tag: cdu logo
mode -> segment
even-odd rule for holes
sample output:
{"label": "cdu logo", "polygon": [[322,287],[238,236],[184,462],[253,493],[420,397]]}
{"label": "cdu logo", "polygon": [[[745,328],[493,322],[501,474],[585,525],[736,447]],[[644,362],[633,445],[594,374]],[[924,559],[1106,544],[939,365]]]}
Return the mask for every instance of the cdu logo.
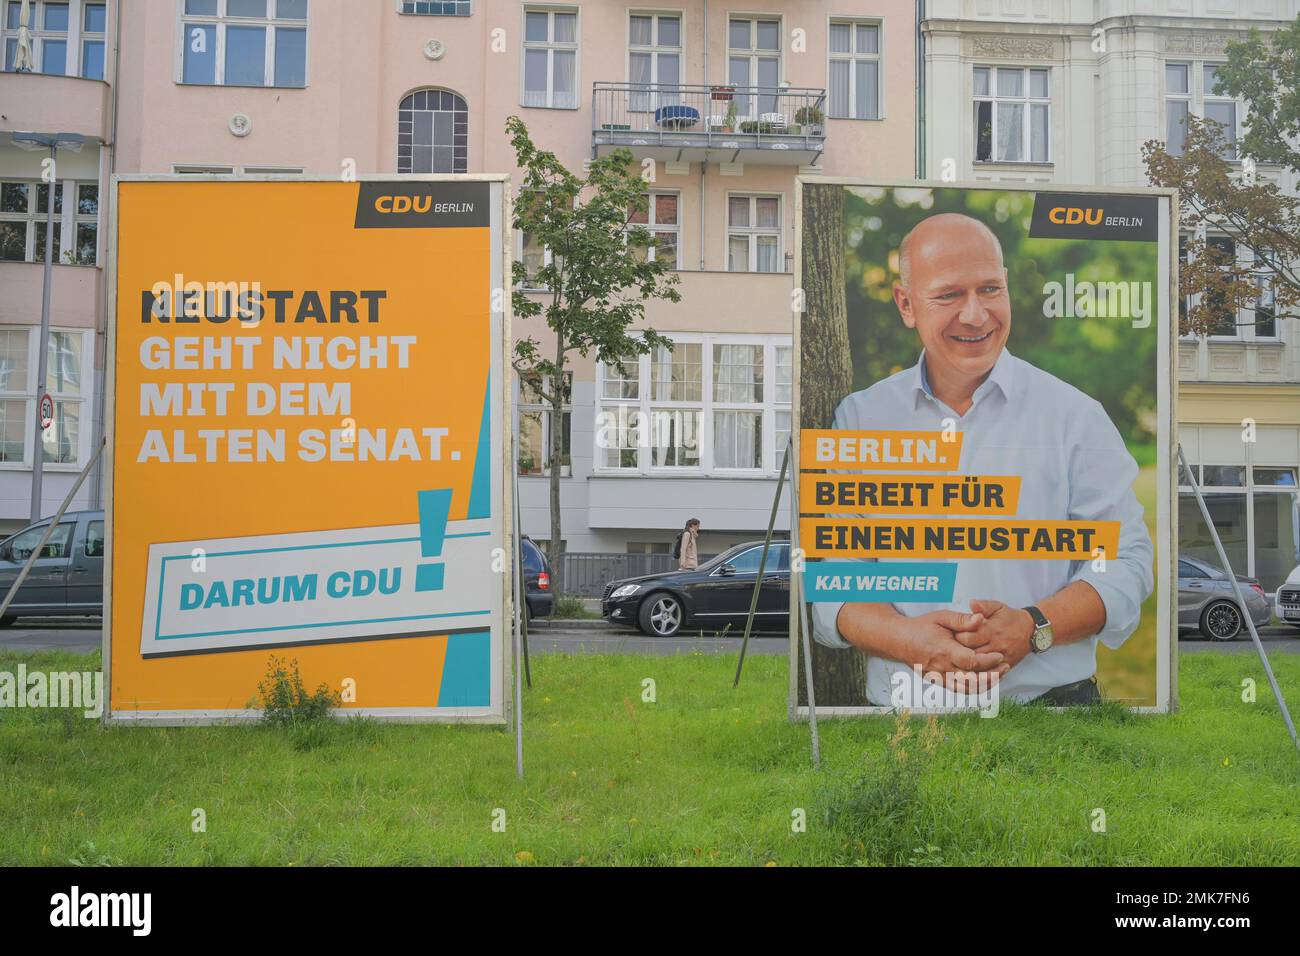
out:
{"label": "cdu logo", "polygon": [[1058,225],[1076,225],[1082,223],[1095,226],[1101,224],[1104,210],[1100,208],[1083,208],[1075,206],[1054,206],[1048,210],[1048,221]]}
{"label": "cdu logo", "polygon": [[485,182],[455,182],[366,181],[358,183],[358,200],[356,209],[355,228],[461,228],[486,227],[490,225],[490,185]]}
{"label": "cdu logo", "polygon": [[1053,193],[1041,192],[1035,194],[1029,233],[1031,238],[1157,241],[1159,225],[1159,200],[1157,195],[1133,192],[1112,194],[1090,193]]}
{"label": "cdu logo", "polygon": [[432,203],[432,197],[428,195],[414,197],[399,195],[379,195],[374,202],[375,210],[381,214],[397,214],[409,212],[426,213],[430,211]]}

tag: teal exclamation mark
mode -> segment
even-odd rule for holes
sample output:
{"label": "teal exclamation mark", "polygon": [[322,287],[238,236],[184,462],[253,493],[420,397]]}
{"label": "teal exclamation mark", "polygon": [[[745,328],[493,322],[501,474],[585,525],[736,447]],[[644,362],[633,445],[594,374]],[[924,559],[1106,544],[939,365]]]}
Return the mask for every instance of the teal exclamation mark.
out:
{"label": "teal exclamation mark", "polygon": [[[446,533],[453,489],[438,489],[418,491],[418,502],[421,555],[427,558],[441,556]],[[445,566],[441,561],[417,564],[415,588],[416,592],[441,590],[444,586]]]}

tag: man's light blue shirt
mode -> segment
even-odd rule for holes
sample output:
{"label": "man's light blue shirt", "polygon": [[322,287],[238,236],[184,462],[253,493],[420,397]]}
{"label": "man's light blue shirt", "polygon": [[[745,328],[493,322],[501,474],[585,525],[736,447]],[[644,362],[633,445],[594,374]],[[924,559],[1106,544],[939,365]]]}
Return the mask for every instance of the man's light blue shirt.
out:
{"label": "man's light blue shirt", "polygon": [[[1104,571],[1090,561],[959,559],[952,603],[897,603],[892,606],[908,617],[945,609],[968,612],[971,599],[994,599],[1017,608],[1039,603],[1074,581],[1084,580],[1094,587],[1105,605],[1106,623],[1097,635],[1026,657],[1000,680],[1000,694],[1025,702],[1051,689],[1095,675],[1097,640],[1114,649],[1120,647],[1139,624],[1141,604],[1153,589],[1153,548],[1133,486],[1139,468],[1101,405],[1083,392],[1004,350],[987,378],[974,393],[972,406],[961,416],[935,396],[926,377],[924,352],[917,364],[844,399],[837,408],[832,428],[852,430],[943,430],[948,418],[964,436],[958,473],[966,475],[1013,475],[1022,477],[1016,520],[1121,521],[1118,555],[1107,555]],[[911,700],[920,701],[922,689],[908,665],[870,655],[867,670],[867,695],[871,703],[889,707],[896,680],[908,680]],[[814,609],[814,637],[827,647],[848,648],[835,623],[843,603],[816,603]]]}

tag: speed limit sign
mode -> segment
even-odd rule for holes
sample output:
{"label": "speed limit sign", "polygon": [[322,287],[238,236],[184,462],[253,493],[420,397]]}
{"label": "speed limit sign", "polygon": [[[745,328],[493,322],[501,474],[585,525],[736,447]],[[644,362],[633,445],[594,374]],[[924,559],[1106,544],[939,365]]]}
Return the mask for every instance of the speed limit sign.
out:
{"label": "speed limit sign", "polygon": [[47,393],[42,395],[39,407],[40,423],[42,430],[47,430],[52,426],[54,418],[54,410],[53,401],[50,395]]}

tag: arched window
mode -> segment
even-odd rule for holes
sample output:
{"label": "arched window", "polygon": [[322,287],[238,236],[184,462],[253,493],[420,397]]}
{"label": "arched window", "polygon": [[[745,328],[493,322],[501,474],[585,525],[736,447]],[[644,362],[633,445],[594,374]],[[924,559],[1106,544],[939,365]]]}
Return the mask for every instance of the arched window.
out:
{"label": "arched window", "polygon": [[468,110],[465,100],[455,92],[439,89],[424,89],[411,93],[400,102],[399,111],[397,168],[399,173],[467,173]]}

